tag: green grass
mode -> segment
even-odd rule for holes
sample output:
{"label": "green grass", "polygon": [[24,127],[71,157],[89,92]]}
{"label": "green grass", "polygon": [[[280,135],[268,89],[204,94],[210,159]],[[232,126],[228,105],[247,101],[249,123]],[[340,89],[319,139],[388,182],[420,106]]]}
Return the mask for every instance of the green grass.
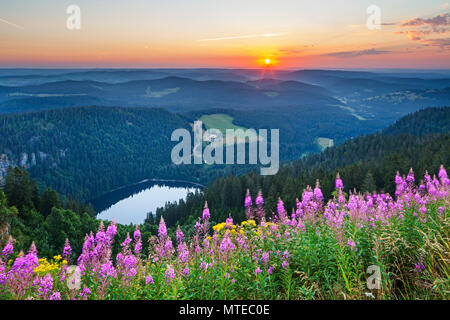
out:
{"label": "green grass", "polygon": [[[240,129],[244,131],[242,133],[236,132],[235,133],[239,140],[245,138],[245,132],[248,128],[243,127],[233,124],[233,117],[226,114],[211,114],[209,115],[204,115],[198,120],[202,121],[207,129],[217,129],[221,131],[224,137],[226,136],[226,130],[229,129],[237,130]],[[257,138],[257,135],[250,134],[250,139]],[[238,141],[244,141],[240,140]]]}
{"label": "green grass", "polygon": [[220,130],[224,135],[226,133],[226,129],[232,129],[236,130],[241,129],[245,131],[247,128],[239,126],[233,124],[233,117],[230,116],[226,114],[213,114],[209,115],[203,115],[199,120],[203,122],[207,129],[211,129],[212,128]]}

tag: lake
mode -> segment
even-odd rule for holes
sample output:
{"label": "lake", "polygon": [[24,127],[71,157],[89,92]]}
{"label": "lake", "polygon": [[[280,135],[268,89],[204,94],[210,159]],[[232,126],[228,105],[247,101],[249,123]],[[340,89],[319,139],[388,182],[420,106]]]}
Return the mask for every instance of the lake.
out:
{"label": "lake", "polygon": [[186,199],[188,193],[192,192],[201,191],[203,186],[198,184],[183,181],[169,180],[144,180],[142,182],[117,189],[90,201],[97,213],[97,218],[103,220],[114,221],[121,224],[140,224],[144,222],[149,212],[155,213],[157,208],[162,207],[168,202],[177,202],[181,199]]}

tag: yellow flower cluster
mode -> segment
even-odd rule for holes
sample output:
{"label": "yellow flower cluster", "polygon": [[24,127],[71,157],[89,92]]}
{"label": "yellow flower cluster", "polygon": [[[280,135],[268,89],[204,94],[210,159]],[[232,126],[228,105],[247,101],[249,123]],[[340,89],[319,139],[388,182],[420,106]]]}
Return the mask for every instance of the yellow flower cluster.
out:
{"label": "yellow flower cluster", "polygon": [[249,219],[251,220],[244,221],[240,224],[243,226],[247,226],[254,227],[256,226],[256,224],[255,220]]}
{"label": "yellow flower cluster", "polygon": [[232,230],[236,229],[236,226],[230,223],[226,223],[225,222],[218,224],[214,226],[213,225],[213,230],[219,232],[223,229],[225,229],[223,228],[229,229],[231,228]]}
{"label": "yellow flower cluster", "polygon": [[276,228],[279,226],[275,223],[270,222],[266,222],[266,225],[265,223],[264,228],[267,228],[273,226]]}
{"label": "yellow flower cluster", "polygon": [[[43,275],[44,275],[54,270],[58,270],[59,269],[61,265],[66,265],[67,261],[61,259],[63,258],[60,255],[52,257],[54,258],[55,262],[52,263],[48,262],[46,258],[37,259],[39,264],[33,271],[38,274]],[[61,263],[58,262],[61,261]]]}

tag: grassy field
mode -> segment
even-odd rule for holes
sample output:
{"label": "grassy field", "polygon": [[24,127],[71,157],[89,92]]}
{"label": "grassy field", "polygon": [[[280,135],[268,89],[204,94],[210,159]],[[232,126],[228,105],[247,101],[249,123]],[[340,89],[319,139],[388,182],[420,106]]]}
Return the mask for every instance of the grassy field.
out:
{"label": "grassy field", "polygon": [[213,128],[218,129],[223,133],[225,134],[225,130],[228,129],[236,129],[234,130],[241,129],[245,130],[248,128],[237,126],[232,123],[233,119],[232,117],[226,114],[212,114],[208,115],[203,115],[199,120],[203,122],[205,125],[207,129]]}
{"label": "grassy field", "polygon": [[[233,124],[233,117],[230,116],[226,114],[211,114],[209,115],[204,115],[198,120],[202,121],[207,129],[217,129],[219,130],[223,133],[224,137],[226,133],[226,129],[232,129],[236,130],[241,129],[245,132],[248,128],[243,127]],[[239,135],[236,135],[240,138],[244,138]]]}

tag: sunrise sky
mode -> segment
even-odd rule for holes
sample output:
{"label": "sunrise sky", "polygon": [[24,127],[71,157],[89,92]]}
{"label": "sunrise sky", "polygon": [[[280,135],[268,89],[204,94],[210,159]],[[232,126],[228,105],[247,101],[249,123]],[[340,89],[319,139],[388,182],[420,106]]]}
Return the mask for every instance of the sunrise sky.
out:
{"label": "sunrise sky", "polygon": [[[259,68],[268,58],[274,68],[450,68],[450,7],[448,2],[440,0],[302,0],[121,0],[117,1],[97,0],[18,0],[12,1],[0,0],[0,67],[137,67],[200,67]],[[81,11],[81,30],[69,30],[66,26],[67,15],[66,10],[69,5],[78,5]],[[373,3],[381,9],[381,30],[369,30],[366,24],[369,14],[365,11]]]}

